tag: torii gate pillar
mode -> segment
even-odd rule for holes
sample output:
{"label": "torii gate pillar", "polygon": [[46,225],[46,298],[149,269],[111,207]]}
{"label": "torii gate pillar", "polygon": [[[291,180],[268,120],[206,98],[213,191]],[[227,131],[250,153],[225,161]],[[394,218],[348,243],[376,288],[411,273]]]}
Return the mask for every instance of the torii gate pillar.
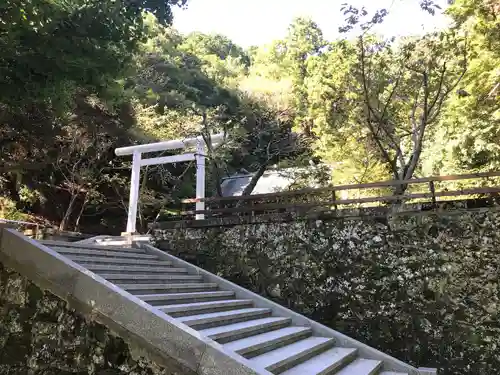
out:
{"label": "torii gate pillar", "polygon": [[[202,200],[205,196],[205,142],[203,136],[181,140],[173,140],[148,144],[124,147],[115,149],[115,154],[119,156],[132,155],[132,166],[128,216],[126,233],[136,233],[137,208],[139,199],[140,169],[143,166],[172,163],[183,162],[194,160],[196,161],[196,211],[204,210],[206,204]],[[196,147],[196,153],[188,153],[166,157],[149,158],[143,159],[142,154],[167,150],[188,148],[189,147]],[[210,136],[212,144],[214,147],[222,143],[225,134],[221,133]],[[200,220],[204,219],[204,214],[196,214],[196,219]]]}

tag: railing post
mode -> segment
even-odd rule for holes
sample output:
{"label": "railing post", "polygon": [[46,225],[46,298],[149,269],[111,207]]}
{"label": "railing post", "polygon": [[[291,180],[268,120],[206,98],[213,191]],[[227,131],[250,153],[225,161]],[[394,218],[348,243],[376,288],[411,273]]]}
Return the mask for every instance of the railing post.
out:
{"label": "railing post", "polygon": [[437,205],[435,193],[435,188],[434,181],[430,181],[429,184],[429,188],[432,195],[431,200],[432,198],[432,203],[434,207],[434,209]]}
{"label": "railing post", "polygon": [[332,200],[334,204],[334,208],[336,212],[338,209],[338,207],[336,201],[336,192],[334,189],[332,192]]}
{"label": "railing post", "polygon": [[[205,198],[205,148],[203,139],[198,138],[197,142],[196,165],[196,211],[201,211],[205,209],[205,202],[199,200]],[[203,220],[206,216],[203,214],[196,214],[196,220]]]}
{"label": "railing post", "polygon": [[138,203],[139,193],[140,175],[141,161],[141,153],[138,151],[134,151],[133,156],[130,191],[129,200],[128,218],[127,221],[127,227],[126,231],[131,234],[136,232],[137,207]]}

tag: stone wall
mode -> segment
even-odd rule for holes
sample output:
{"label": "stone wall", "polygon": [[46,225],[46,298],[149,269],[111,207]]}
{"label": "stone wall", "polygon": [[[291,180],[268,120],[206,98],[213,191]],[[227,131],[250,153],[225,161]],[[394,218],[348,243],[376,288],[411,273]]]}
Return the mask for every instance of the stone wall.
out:
{"label": "stone wall", "polygon": [[79,314],[64,301],[48,292],[41,289],[28,280],[12,270],[5,268],[0,262],[0,374],[5,375],[83,375],[87,374],[104,375],[186,375],[177,370],[160,367],[152,361],[134,354],[134,349],[104,326]]}
{"label": "stone wall", "polygon": [[500,366],[500,213],[496,207],[485,209],[414,214],[403,214],[357,219],[313,218],[288,221],[250,222],[239,224],[233,220],[225,224],[222,220],[193,228],[185,223],[168,223],[171,228],[156,231],[157,245],[171,253],[276,301],[294,310],[409,363],[420,366],[438,367],[441,375],[496,375]]}

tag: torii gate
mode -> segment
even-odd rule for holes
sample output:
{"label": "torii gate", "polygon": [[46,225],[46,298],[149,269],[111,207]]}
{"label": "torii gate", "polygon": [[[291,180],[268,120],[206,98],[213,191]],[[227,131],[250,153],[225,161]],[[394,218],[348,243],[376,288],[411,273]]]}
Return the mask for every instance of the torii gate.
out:
{"label": "torii gate", "polygon": [[[140,174],[140,168],[144,166],[182,162],[196,160],[196,196],[197,200],[196,205],[196,210],[204,210],[205,206],[204,202],[198,200],[205,198],[205,141],[202,135],[197,137],[180,140],[173,140],[154,143],[118,148],[114,150],[117,156],[133,155],[131,178],[128,215],[127,226],[126,232],[132,234],[136,232],[137,209],[139,196]],[[174,156],[150,158],[143,159],[141,154],[177,149],[181,149],[196,146],[196,153],[186,153]],[[214,147],[223,142],[224,133],[209,136]],[[196,220],[204,219],[204,214],[196,214]]]}

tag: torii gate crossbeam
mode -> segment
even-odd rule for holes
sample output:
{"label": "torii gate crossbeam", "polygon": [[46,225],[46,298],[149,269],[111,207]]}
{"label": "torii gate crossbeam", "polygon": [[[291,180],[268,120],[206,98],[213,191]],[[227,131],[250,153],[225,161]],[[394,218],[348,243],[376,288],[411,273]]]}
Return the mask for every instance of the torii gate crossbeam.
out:
{"label": "torii gate crossbeam", "polygon": [[[183,162],[196,160],[196,211],[204,210],[205,206],[204,202],[198,200],[205,198],[205,139],[201,136],[180,140],[173,140],[148,144],[138,145],[119,148],[115,149],[115,155],[120,156],[133,155],[128,215],[126,233],[136,233],[137,208],[139,196],[140,174],[140,168],[144,166]],[[177,149],[183,149],[189,147],[196,147],[196,153],[187,153],[173,156],[150,158],[143,158],[141,154]],[[219,145],[224,140],[224,134],[221,133],[210,136],[213,147]],[[204,214],[196,214],[196,220],[204,219]]]}

